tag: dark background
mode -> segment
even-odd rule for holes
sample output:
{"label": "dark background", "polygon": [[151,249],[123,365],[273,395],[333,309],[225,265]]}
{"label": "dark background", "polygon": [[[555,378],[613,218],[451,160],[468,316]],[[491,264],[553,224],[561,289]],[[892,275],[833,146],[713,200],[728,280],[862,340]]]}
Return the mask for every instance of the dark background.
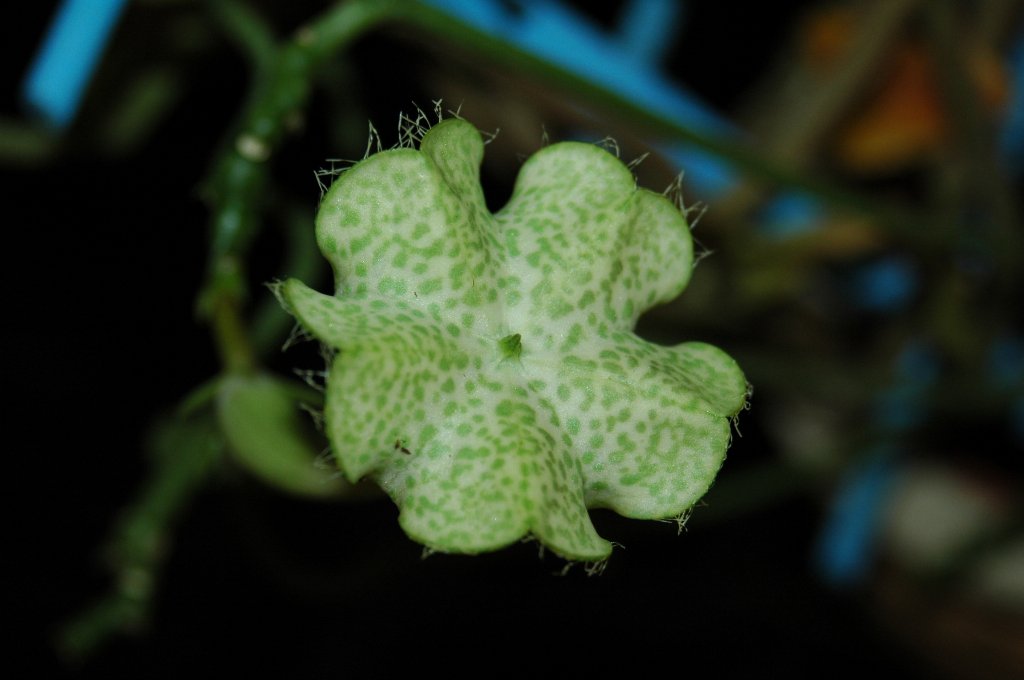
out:
{"label": "dark background", "polygon": [[[109,582],[93,556],[119,510],[129,501],[146,470],[140,447],[150,421],[219,369],[207,332],[194,320],[193,297],[202,280],[207,214],[196,188],[245,93],[246,67],[228,44],[196,51],[181,98],[151,136],[126,154],[110,155],[89,140],[104,103],[90,98],[63,151],[51,163],[0,168],[7,205],[4,281],[8,312],[4,330],[8,474],[7,517],[14,532],[2,559],[10,570],[2,608],[11,627],[8,641],[34,677],[178,677],[205,672],[304,678],[426,673],[465,674],[642,671],[657,664],[673,675],[843,677],[880,672],[909,679],[938,673],[892,630],[867,588],[837,591],[820,583],[810,558],[822,521],[821,503],[813,496],[784,500],[727,521],[702,521],[700,507],[681,536],[672,523],[642,523],[594,512],[598,533],[620,544],[602,576],[588,577],[579,566],[560,576],[564,563],[529,543],[475,558],[436,555],[421,560],[421,548],[403,535],[387,500],[350,505],[304,503],[277,495],[246,479],[233,478],[202,493],[180,527],[157,596],[151,629],[138,637],[122,639],[77,668],[61,664],[51,645],[57,624],[101,595]],[[686,41],[672,48],[672,75],[724,110],[734,105],[778,50],[799,3],[691,3]],[[356,73],[358,112],[377,122],[388,144],[392,121],[413,102],[428,105],[446,56],[392,31],[372,33],[356,45],[349,61]],[[338,151],[318,128],[323,109],[315,101],[306,132],[287,147],[274,166],[281,182],[308,198],[311,217],[319,194],[311,173],[334,153],[362,154],[361,145]],[[14,91],[53,9],[51,3],[26,3],[6,20],[2,113],[19,115]],[[752,420],[731,448],[724,475],[778,455]],[[129,11],[111,50],[138,49],[158,21]],[[319,5],[306,1],[278,11],[280,27],[294,26]],[[511,178],[485,174],[489,196],[508,194]],[[256,265],[254,276],[274,276],[271,260]],[[161,58],[158,45],[138,59]],[[610,23],[613,11],[593,18]],[[287,355],[275,367],[288,370]]]}

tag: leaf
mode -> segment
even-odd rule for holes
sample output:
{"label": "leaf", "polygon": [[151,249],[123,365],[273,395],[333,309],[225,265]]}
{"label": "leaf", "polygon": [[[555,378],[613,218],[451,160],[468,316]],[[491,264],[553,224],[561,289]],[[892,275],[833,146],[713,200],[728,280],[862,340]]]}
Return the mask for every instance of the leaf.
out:
{"label": "leaf", "polygon": [[287,383],[265,375],[230,374],[219,381],[217,411],[219,422],[234,460],[251,473],[271,485],[300,496],[326,498],[343,495],[349,486],[333,472],[316,466],[317,450],[310,445],[303,432],[298,403],[289,392],[294,392]]}
{"label": "leaf", "polygon": [[509,203],[495,215],[487,210],[478,179],[484,144],[475,128],[461,120],[447,120],[425,133],[420,150],[400,149],[374,154],[341,175],[325,196],[317,218],[317,242],[335,270],[336,295],[322,295],[291,279],[276,290],[285,306],[313,336],[338,351],[327,378],[326,429],[341,468],[351,481],[372,476],[400,506],[400,523],[412,538],[441,551],[473,553],[500,548],[529,533],[566,558],[596,560],[608,556],[612,545],[596,534],[586,508],[608,507],[633,518],[663,518],[681,515],[706,492],[723,460],[730,440],[730,419],[746,404],[747,384],[736,363],[718,349],[698,342],[663,348],[641,340],[631,331],[642,312],[681,293],[692,270],[692,242],[684,216],[663,196],[636,187],[632,174],[619,160],[596,146],[573,142],[550,145],[525,162]]}

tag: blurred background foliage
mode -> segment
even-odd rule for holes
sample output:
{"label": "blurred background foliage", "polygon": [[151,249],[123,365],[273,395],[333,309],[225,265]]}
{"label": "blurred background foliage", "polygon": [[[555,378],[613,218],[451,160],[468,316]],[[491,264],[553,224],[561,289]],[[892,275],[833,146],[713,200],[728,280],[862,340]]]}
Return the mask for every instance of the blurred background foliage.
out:
{"label": "blurred background foliage", "polygon": [[[26,105],[20,90],[57,3],[35,3],[10,18],[0,136],[0,166],[9,202],[9,380],[21,405],[14,432],[29,444],[17,536],[27,547],[11,561],[25,572],[10,597],[48,671],[82,675],[176,676],[205,666],[310,675],[475,663],[540,670],[539,650],[566,670],[642,664],[667,652],[679,667],[808,675],[889,667],[909,677],[1019,677],[1024,671],[1024,386],[1022,173],[1024,169],[1024,8],[1012,0],[810,0],[788,3],[668,2],[377,2],[137,0],[125,6],[79,106],[63,121]],[[584,139],[607,144],[634,167],[641,186],[680,190],[704,253],[686,293],[642,319],[640,333],[658,342],[712,341],[736,357],[756,390],[723,472],[678,539],[673,525],[641,524],[596,511],[598,529],[624,543],[601,578],[552,577],[563,565],[528,545],[477,558],[434,556],[420,563],[419,549],[400,534],[391,504],[364,490],[345,488],[333,504],[279,495],[260,483],[281,473],[265,455],[269,446],[307,465],[325,445],[293,405],[318,399],[294,374],[323,366],[309,344],[280,353],[291,324],[261,284],[289,274],[330,286],[311,234],[323,173],[365,155],[370,120],[385,148],[402,141],[402,115],[433,117],[436,100],[493,136],[481,174],[492,209],[503,205],[522,160],[549,140]],[[121,518],[99,565],[89,558],[116,516]]]}

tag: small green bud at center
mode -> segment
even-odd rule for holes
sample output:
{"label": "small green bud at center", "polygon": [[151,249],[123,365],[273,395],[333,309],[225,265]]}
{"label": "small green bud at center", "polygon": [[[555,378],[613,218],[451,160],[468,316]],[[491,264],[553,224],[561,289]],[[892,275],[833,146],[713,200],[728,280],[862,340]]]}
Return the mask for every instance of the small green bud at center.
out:
{"label": "small green bud at center", "polygon": [[504,359],[520,359],[522,348],[520,333],[516,333],[505,337],[499,340],[499,346]]}

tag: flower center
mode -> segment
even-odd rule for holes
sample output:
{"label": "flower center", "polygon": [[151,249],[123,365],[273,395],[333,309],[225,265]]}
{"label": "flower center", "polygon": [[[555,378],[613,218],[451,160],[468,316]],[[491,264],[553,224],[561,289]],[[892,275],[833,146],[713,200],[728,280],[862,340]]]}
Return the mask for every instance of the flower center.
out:
{"label": "flower center", "polygon": [[498,342],[499,348],[501,352],[503,359],[519,359],[522,352],[521,335],[518,333],[502,337]]}

